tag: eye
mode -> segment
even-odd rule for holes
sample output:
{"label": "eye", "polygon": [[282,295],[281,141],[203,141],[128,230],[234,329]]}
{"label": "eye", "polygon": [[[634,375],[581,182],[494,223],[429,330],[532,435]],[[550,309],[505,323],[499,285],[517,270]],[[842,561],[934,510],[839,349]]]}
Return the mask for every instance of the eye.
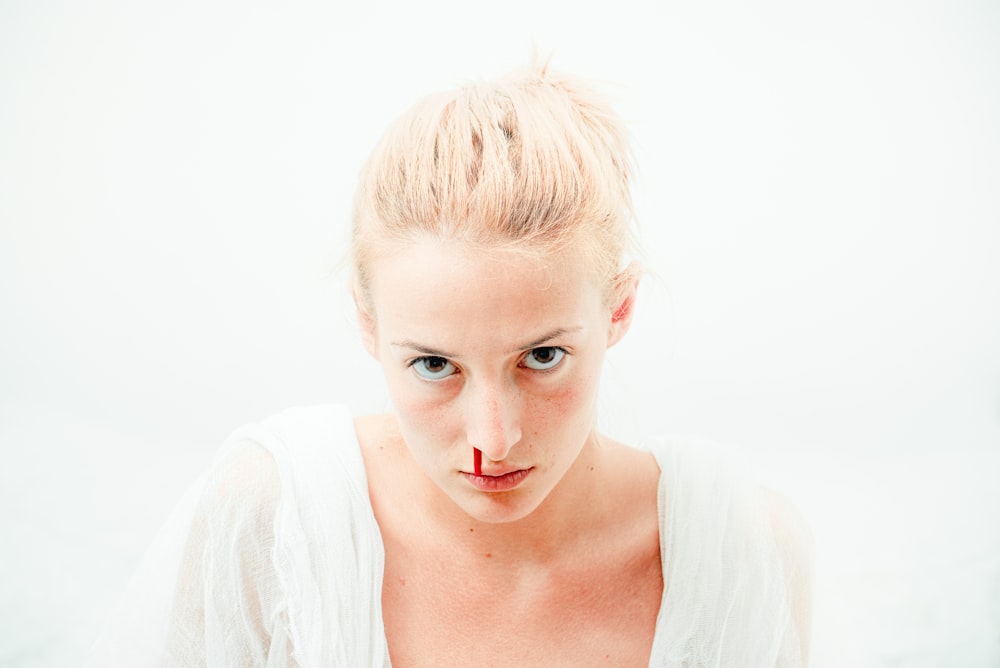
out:
{"label": "eye", "polygon": [[528,368],[541,371],[553,369],[559,364],[566,354],[564,349],[556,347],[540,347],[532,350],[527,353],[523,359],[523,365]]}
{"label": "eye", "polygon": [[434,356],[426,356],[415,359],[410,365],[421,378],[428,380],[441,380],[455,373],[457,369],[454,364],[442,357]]}

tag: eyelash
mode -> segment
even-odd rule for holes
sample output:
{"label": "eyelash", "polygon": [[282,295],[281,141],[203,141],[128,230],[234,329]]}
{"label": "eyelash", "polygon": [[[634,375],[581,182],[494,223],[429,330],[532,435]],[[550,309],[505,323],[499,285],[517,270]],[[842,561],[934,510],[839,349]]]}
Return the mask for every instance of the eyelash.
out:
{"label": "eyelash", "polygon": [[452,365],[457,371],[457,366],[445,358],[438,356],[421,356],[410,361],[407,366],[414,369],[415,373],[423,380],[430,382],[436,382],[445,380],[455,374],[453,373],[437,378],[428,378],[415,369],[416,365],[431,360],[441,360],[447,365]]}
{"label": "eyelash", "polygon": [[[522,362],[518,365],[537,372],[549,372],[554,371],[560,367],[564,358],[568,353],[564,348],[557,346],[544,346],[532,349],[526,352],[522,358]],[[555,352],[557,358],[552,367],[544,369],[538,369],[525,365],[523,361],[535,353],[542,350]]]}
{"label": "eyelash", "polygon": [[[571,354],[566,349],[560,346],[541,346],[526,351],[519,362],[518,366],[538,373],[549,373],[554,371],[562,366],[562,360]],[[558,351],[561,356],[558,362],[552,367],[548,369],[533,369],[525,365],[523,361],[526,357],[537,351],[549,349]],[[426,355],[412,359],[407,363],[407,367],[412,368],[419,363],[431,360],[441,360],[454,366],[457,374],[458,366],[446,358],[434,355]],[[417,371],[417,375],[430,382],[437,382],[448,379],[456,373],[453,373],[438,379],[427,378],[422,376]]]}

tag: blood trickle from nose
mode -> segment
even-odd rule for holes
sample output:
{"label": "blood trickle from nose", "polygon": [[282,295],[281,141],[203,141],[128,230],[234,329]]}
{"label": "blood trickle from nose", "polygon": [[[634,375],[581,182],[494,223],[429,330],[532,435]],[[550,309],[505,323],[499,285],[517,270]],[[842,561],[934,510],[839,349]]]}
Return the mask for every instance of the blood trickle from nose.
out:
{"label": "blood trickle from nose", "polygon": [[474,472],[476,476],[482,476],[482,452],[478,449],[474,447]]}

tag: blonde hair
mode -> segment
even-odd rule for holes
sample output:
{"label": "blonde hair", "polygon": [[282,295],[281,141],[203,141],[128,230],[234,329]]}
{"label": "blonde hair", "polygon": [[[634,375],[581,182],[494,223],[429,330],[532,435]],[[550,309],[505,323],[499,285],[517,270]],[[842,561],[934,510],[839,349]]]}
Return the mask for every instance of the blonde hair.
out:
{"label": "blonde hair", "polygon": [[500,247],[542,254],[574,250],[610,291],[631,238],[631,157],[622,124],[604,101],[580,80],[556,73],[544,65],[517,72],[495,83],[474,85],[423,99],[389,129],[363,170],[354,205],[351,254],[355,279],[361,298],[368,301],[371,259],[397,244],[406,244],[421,236],[459,240],[489,248]]}

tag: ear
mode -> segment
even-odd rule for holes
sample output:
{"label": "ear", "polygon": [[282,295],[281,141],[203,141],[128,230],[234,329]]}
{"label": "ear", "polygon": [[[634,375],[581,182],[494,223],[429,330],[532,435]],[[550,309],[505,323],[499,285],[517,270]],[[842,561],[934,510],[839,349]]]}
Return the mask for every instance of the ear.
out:
{"label": "ear", "polygon": [[641,272],[641,267],[637,262],[633,262],[615,277],[608,340],[609,348],[622,339],[630,327],[634,315],[637,293]]}
{"label": "ear", "polygon": [[374,314],[366,304],[364,299],[359,293],[359,289],[356,283],[351,281],[351,291],[356,309],[357,320],[363,345],[366,350],[373,358],[378,359],[376,348],[376,320]]}

